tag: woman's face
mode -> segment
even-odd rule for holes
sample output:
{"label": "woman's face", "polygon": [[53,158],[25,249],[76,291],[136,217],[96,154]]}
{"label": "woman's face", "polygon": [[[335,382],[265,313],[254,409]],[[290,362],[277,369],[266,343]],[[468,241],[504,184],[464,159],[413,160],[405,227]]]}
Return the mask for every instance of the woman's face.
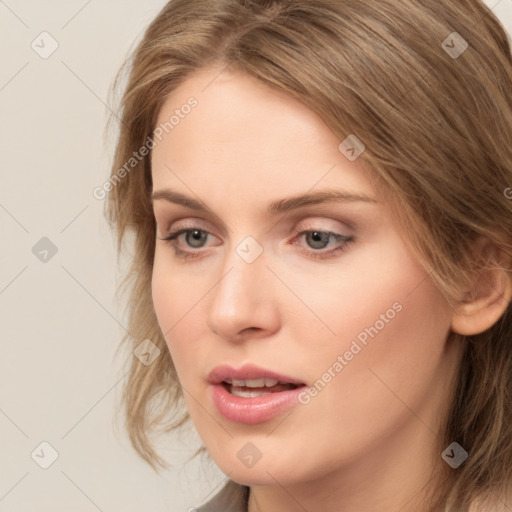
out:
{"label": "woman's face", "polygon": [[152,153],[154,204],[157,233],[152,288],[155,311],[177,370],[191,418],[213,459],[230,478],[249,485],[296,485],[342,474],[364,474],[366,478],[383,478],[384,462],[391,476],[400,468],[405,479],[441,456],[431,451],[443,415],[458,357],[446,339],[450,329],[451,309],[430,278],[408,250],[390,216],[387,205],[378,198],[369,173],[360,159],[350,160],[338,148],[340,142],[315,113],[296,100],[245,75],[210,69],[194,73],[171,95],[161,109],[157,125],[169,122]]}

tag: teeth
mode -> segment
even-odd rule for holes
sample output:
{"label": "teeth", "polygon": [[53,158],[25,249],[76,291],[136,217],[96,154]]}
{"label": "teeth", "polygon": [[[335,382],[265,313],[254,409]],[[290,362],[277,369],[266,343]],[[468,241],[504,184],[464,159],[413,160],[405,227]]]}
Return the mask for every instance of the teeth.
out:
{"label": "teeth", "polygon": [[233,387],[231,391],[231,394],[235,396],[246,398],[253,398],[265,395],[271,394],[271,392],[269,392],[243,391],[237,388]]}
{"label": "teeth", "polygon": [[246,387],[253,388],[272,387],[278,384],[280,382],[275,379],[260,378],[258,379],[248,379],[244,380],[238,379],[226,379],[225,382],[231,384],[235,387]]}

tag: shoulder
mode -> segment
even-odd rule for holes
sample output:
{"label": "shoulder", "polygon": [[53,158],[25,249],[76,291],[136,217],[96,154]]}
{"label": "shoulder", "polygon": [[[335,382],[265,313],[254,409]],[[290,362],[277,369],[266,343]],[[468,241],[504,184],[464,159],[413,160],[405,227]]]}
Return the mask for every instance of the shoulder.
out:
{"label": "shoulder", "polygon": [[212,499],[197,509],[198,512],[247,512],[247,503],[249,491],[249,487],[244,486],[230,480]]}

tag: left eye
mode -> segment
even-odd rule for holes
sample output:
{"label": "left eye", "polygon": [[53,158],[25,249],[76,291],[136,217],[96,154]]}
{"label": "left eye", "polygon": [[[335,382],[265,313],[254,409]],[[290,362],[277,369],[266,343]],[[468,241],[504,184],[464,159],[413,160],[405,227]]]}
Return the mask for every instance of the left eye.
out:
{"label": "left eye", "polygon": [[182,238],[181,242],[192,248],[200,248],[204,246],[208,240],[209,234],[207,231],[199,229],[183,229],[172,233],[166,238],[164,240],[169,242],[180,241]]}
{"label": "left eye", "polygon": [[315,231],[304,232],[306,243],[313,249],[322,249],[326,247],[329,243],[329,241],[336,237],[331,233],[327,232]]}
{"label": "left eye", "polygon": [[304,237],[305,241],[310,248],[318,251],[334,244],[341,246],[352,241],[351,237],[328,231],[322,231],[312,230],[308,231],[298,231],[298,237]]}
{"label": "left eye", "polygon": [[184,233],[185,237],[185,241],[190,247],[197,248],[203,247],[208,237],[208,233],[206,231],[194,229],[195,230],[189,230]]}

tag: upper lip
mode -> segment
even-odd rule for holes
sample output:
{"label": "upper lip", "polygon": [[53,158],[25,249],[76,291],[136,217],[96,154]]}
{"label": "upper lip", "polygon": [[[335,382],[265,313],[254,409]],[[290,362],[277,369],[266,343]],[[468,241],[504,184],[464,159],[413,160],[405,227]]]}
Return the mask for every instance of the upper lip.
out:
{"label": "upper lip", "polygon": [[209,374],[207,380],[211,384],[219,384],[228,379],[245,380],[258,379],[263,378],[276,380],[282,383],[289,383],[297,385],[304,385],[304,383],[298,379],[280,374],[274,371],[251,364],[245,364],[237,369],[227,365],[216,366]]}

